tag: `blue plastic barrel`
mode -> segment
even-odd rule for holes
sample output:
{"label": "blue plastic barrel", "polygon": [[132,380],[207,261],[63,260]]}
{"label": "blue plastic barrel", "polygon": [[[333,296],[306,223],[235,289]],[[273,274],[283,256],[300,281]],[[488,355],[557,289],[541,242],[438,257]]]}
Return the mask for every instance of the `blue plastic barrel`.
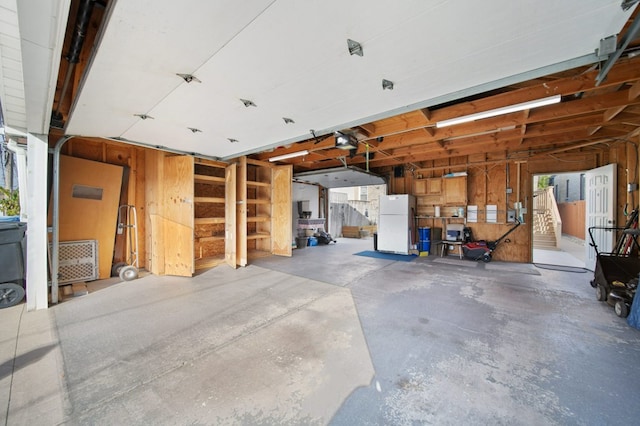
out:
{"label": "blue plastic barrel", "polygon": [[419,233],[419,242],[418,247],[419,251],[425,252],[429,252],[430,250],[430,227],[422,227],[418,229]]}

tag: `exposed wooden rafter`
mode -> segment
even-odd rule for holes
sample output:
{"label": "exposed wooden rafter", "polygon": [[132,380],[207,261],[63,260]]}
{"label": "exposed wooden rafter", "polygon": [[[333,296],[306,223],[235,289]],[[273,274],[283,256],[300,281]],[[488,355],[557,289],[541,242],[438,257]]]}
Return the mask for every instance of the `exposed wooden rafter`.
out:
{"label": "exposed wooden rafter", "polygon": [[[529,156],[533,153],[560,150],[560,152],[591,147],[606,138],[621,138],[635,133],[640,126],[640,57],[620,60],[600,85],[594,85],[598,70],[585,67],[576,70],[523,83],[505,89],[500,93],[439,107],[425,108],[354,127],[351,131],[357,134],[360,142],[356,151],[348,152],[335,148],[333,137],[319,141],[311,140],[275,149],[271,152],[254,155],[257,159],[266,160],[274,156],[306,150],[309,154],[286,160],[298,170],[310,170],[337,167],[343,165],[362,165],[366,162],[365,153],[370,152],[369,168],[373,170],[404,164],[416,164],[437,159],[485,153]],[[441,128],[435,126],[439,121],[556,95],[562,94],[562,103]]]}

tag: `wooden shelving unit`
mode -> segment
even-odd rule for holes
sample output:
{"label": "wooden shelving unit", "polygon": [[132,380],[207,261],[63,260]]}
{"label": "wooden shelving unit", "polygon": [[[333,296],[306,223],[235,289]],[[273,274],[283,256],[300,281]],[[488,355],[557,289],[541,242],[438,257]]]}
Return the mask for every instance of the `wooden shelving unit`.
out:
{"label": "wooden shelving unit", "polygon": [[224,261],[225,247],[225,165],[196,159],[193,178],[194,184],[194,247],[195,269],[206,268]]}
{"label": "wooden shelving unit", "polygon": [[237,236],[236,251],[236,263],[240,266],[246,266],[249,259],[273,254],[291,257],[292,233],[291,194],[292,166],[279,166],[269,163],[242,157],[237,161],[236,190],[236,232]]}
{"label": "wooden shelving unit", "polygon": [[272,213],[271,209],[272,189],[272,169],[271,165],[257,162],[247,162],[247,230],[248,250],[254,250],[271,253],[271,225]]}

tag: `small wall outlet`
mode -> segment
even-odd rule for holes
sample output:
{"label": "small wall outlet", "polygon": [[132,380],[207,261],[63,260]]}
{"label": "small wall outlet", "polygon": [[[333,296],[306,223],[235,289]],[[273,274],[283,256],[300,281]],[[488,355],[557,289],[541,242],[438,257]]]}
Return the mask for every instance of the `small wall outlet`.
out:
{"label": "small wall outlet", "polygon": [[627,186],[627,192],[632,192],[637,190],[638,188],[638,184],[636,183],[628,183]]}
{"label": "small wall outlet", "polygon": [[512,194],[513,190],[513,189],[509,187],[507,188],[506,189],[506,194]]}

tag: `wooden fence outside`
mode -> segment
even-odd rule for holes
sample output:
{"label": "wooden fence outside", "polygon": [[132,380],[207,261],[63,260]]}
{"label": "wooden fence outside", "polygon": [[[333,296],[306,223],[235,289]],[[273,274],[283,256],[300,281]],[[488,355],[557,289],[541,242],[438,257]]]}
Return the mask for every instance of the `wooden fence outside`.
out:
{"label": "wooden fence outside", "polygon": [[577,201],[557,204],[562,220],[562,233],[570,235],[585,240],[585,200]]}

